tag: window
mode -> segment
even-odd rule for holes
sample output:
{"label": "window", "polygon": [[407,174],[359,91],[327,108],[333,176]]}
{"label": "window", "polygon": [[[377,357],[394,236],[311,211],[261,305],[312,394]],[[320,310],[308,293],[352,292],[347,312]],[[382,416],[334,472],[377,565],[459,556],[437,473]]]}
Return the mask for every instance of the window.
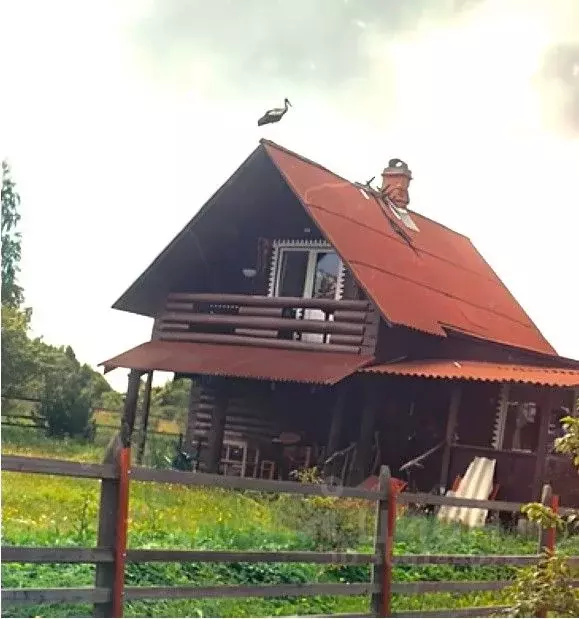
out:
{"label": "window", "polygon": [[[514,394],[510,383],[503,383],[501,386],[495,422],[492,445],[495,449],[502,450],[534,452],[537,448],[538,442],[539,420],[537,403],[531,400],[523,393]],[[522,397],[514,399],[518,395]]]}
{"label": "window", "polygon": [[[271,271],[269,292],[270,296],[289,296],[307,298],[339,299],[342,295],[344,272],[342,261],[330,245],[325,242],[293,241],[274,242],[273,258]],[[320,309],[306,309],[299,312],[296,317],[311,320],[326,320],[326,314]],[[319,342],[330,341],[330,335],[324,340],[323,334],[309,333],[303,333],[301,337],[302,341]]]}
{"label": "window", "polygon": [[325,243],[278,242],[274,244],[272,271],[270,283],[270,296],[290,296],[308,298],[324,298],[335,299],[340,298],[343,275],[343,266],[341,260],[331,246]]}

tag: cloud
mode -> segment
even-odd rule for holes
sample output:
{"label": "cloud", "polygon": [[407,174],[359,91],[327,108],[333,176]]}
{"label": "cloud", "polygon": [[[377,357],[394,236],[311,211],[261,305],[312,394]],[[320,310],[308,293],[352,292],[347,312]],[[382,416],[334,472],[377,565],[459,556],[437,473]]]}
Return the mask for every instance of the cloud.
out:
{"label": "cloud", "polygon": [[577,3],[578,8],[576,41],[558,43],[550,47],[544,56],[541,68],[537,76],[538,85],[544,95],[544,102],[547,119],[556,129],[564,134],[569,134],[579,138],[579,3]]}
{"label": "cloud", "polygon": [[333,90],[369,74],[372,58],[367,43],[370,38],[386,38],[410,31],[425,19],[441,22],[475,5],[478,1],[420,0],[405,3],[398,0],[242,0],[213,0],[209,2],[198,0],[154,0],[129,28],[135,44],[154,70],[168,76],[184,73],[200,63],[213,64],[219,74],[219,84],[215,87],[221,92],[265,91],[287,83],[299,84],[301,91]]}
{"label": "cloud", "polygon": [[[406,107],[416,109],[417,100],[428,116],[430,100],[437,109],[444,103],[446,116],[463,119],[467,110],[481,107],[473,103],[473,93],[488,104],[504,124],[521,124],[521,112],[535,119],[540,115],[543,128],[571,137],[579,134],[579,2],[572,0],[379,0],[211,0],[153,0],[147,4],[140,3],[125,32],[145,74],[176,90],[200,92],[219,103],[234,99],[238,105],[261,98],[274,106],[288,96],[297,105],[296,94],[310,105],[315,101],[331,102],[335,112],[350,116],[355,109],[382,127],[398,125]],[[409,81],[414,99],[408,100]]]}

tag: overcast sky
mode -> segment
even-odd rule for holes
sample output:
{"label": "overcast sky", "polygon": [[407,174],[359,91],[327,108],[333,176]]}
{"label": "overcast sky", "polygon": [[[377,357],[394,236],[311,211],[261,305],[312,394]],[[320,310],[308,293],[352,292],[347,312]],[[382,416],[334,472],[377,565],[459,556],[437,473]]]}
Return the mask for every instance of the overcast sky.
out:
{"label": "overcast sky", "polygon": [[[53,344],[71,344],[81,360],[94,364],[150,338],[150,320],[109,309],[113,303],[264,136],[319,162],[350,179],[363,181],[378,174],[392,156],[407,160],[413,172],[410,207],[468,235],[561,355],[579,358],[578,300],[579,160],[579,0],[223,0],[47,1],[2,0],[0,20],[1,95],[0,100],[0,156],[9,158],[22,200],[23,255],[21,281],[33,313],[33,332]],[[295,104],[280,124],[258,129],[255,121],[267,108],[281,105],[286,96]],[[108,376],[115,387],[125,389],[126,371],[117,370]]]}

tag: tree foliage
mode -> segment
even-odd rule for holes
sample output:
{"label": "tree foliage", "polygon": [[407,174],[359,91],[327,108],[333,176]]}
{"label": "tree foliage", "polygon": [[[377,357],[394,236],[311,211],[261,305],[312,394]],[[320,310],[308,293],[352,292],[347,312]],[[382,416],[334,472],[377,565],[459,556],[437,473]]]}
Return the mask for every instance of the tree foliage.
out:
{"label": "tree foliage", "polygon": [[509,617],[533,617],[542,616],[565,617],[579,617],[579,598],[571,583],[572,575],[568,564],[564,558],[552,553],[546,553],[536,566],[520,571],[519,576],[511,591],[514,602],[509,611]]}
{"label": "tree foliage", "polygon": [[564,431],[564,435],[555,441],[555,448],[560,453],[568,455],[572,458],[574,464],[579,470],[579,418],[577,417],[567,416],[561,419],[562,426]]}
{"label": "tree foliage", "polygon": [[[508,616],[515,617],[553,616],[558,617],[579,617],[579,592],[573,587],[571,570],[565,558],[547,550],[536,566],[520,570],[514,585],[507,591],[512,602]],[[568,416],[560,420],[565,434],[554,442],[556,451],[570,456],[579,474],[579,418]],[[536,522],[544,529],[552,528],[563,530],[567,524],[577,520],[577,512],[565,519],[548,507],[539,503],[531,503],[523,506],[522,511],[532,521]]]}
{"label": "tree foliage", "polygon": [[1,321],[1,367],[2,395],[7,398],[22,394],[23,381],[34,374],[37,364],[28,334],[30,319],[30,311],[18,309],[5,304],[2,308]]}
{"label": "tree foliage", "polygon": [[17,280],[21,255],[21,239],[20,232],[16,229],[20,219],[19,207],[21,198],[16,190],[15,184],[11,177],[10,167],[7,161],[2,161],[1,213],[1,269],[2,277],[1,292],[2,304],[8,307],[17,308],[23,303],[23,289],[18,285]]}
{"label": "tree foliage", "polygon": [[23,397],[41,400],[38,413],[45,418],[49,434],[56,436],[72,436],[87,435],[91,429],[91,408],[104,394],[113,391],[107,381],[89,366],[80,364],[70,346],[57,347],[46,344],[40,338],[32,339],[29,335],[29,330],[32,310],[22,308],[23,291],[17,282],[21,252],[21,236],[18,230],[20,199],[8,164],[5,160],[2,164],[1,214],[2,270],[1,364],[3,407],[10,409],[10,402]]}

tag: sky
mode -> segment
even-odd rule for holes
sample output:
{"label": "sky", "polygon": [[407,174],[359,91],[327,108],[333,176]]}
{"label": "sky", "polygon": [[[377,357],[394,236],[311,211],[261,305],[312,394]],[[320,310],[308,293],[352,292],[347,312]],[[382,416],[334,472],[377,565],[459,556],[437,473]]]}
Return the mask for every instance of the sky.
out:
{"label": "sky", "polygon": [[[579,0],[83,0],[0,0],[0,56],[3,60],[0,105],[0,157],[9,159],[22,201],[22,257],[20,281],[33,312],[32,330],[50,344],[70,344],[81,361],[94,365],[150,338],[151,320],[110,309],[113,303],[265,136],[355,181],[378,176],[392,156],[406,160],[412,170],[411,208],[469,236],[480,251],[561,355],[579,359],[578,297],[579,163]],[[279,124],[258,128],[256,122],[266,109],[280,106],[286,96],[294,105]],[[126,389],[126,370],[116,370],[107,376],[115,389]]]}

